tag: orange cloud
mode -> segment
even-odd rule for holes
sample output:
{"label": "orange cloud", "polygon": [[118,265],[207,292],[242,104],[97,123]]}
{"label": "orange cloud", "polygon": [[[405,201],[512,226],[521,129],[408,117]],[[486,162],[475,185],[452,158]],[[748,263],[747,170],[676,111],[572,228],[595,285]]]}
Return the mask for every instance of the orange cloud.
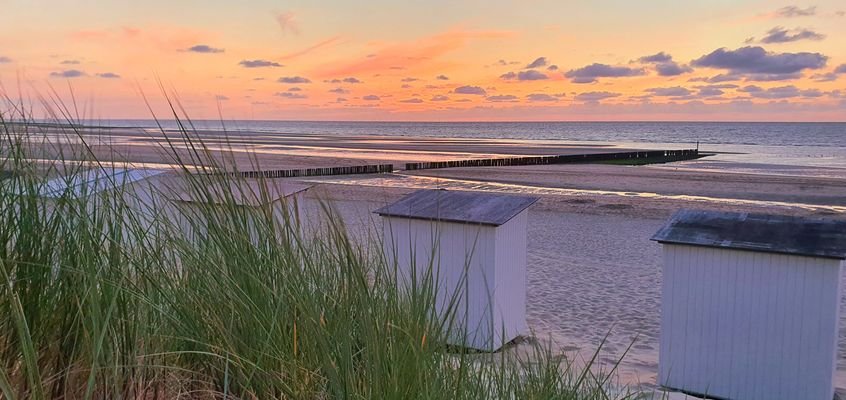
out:
{"label": "orange cloud", "polygon": [[390,69],[404,66],[410,62],[418,63],[422,61],[431,60],[462,47],[471,40],[499,39],[513,36],[514,32],[504,31],[479,31],[451,30],[446,32],[412,41],[393,44],[376,51],[363,60],[357,60],[316,71],[316,75],[320,77],[327,77],[363,74],[385,71]]}

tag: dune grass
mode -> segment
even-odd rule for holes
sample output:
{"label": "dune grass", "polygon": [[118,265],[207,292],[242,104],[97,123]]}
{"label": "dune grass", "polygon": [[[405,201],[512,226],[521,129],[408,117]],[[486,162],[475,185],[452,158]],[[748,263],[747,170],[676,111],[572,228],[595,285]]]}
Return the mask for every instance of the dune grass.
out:
{"label": "dune grass", "polygon": [[[609,390],[610,374],[600,374],[589,364],[576,369],[542,341],[530,344],[527,356],[514,353],[474,354],[454,350],[442,344],[450,328],[436,312],[430,284],[413,291],[398,292],[392,266],[367,243],[379,238],[352,238],[330,204],[324,204],[319,225],[306,231],[284,208],[237,206],[232,193],[222,193],[221,205],[187,208],[169,207],[164,196],[143,197],[139,194],[158,189],[101,178],[50,198],[43,197],[47,180],[60,175],[71,181],[89,168],[109,170],[88,152],[59,155],[68,159],[87,159],[89,163],[58,163],[46,166],[33,161],[32,147],[46,128],[29,123],[26,114],[14,111],[0,114],[0,171],[0,385],[0,397],[7,399],[107,399],[232,398],[255,399],[589,399],[634,398],[629,394]],[[234,166],[214,156],[193,137],[189,119],[162,150],[171,155],[194,198],[220,197],[210,187],[241,187],[235,175],[208,173],[234,170]],[[80,143],[86,136],[74,124],[62,124],[61,134]],[[55,123],[71,122],[67,114],[61,112]]]}

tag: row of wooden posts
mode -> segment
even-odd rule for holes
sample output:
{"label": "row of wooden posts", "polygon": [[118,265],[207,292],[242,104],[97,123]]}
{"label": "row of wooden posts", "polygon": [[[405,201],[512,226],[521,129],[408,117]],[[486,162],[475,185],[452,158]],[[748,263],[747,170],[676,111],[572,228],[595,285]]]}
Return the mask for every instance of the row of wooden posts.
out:
{"label": "row of wooden posts", "polygon": [[[659,159],[667,161],[676,161],[696,158],[700,155],[698,149],[687,149],[683,150],[664,150],[567,155],[535,156],[462,160],[430,162],[406,163],[405,170],[414,170],[465,167],[515,166],[539,165],[594,162],[633,159]],[[317,168],[253,171],[246,171],[240,172],[241,177],[254,178],[260,177],[271,178],[279,178],[363,174],[391,173],[395,170],[393,164],[375,164],[371,165]]]}
{"label": "row of wooden posts", "polygon": [[250,178],[264,177],[267,178],[280,178],[299,177],[320,176],[339,175],[362,174],[389,173],[393,172],[394,168],[392,164],[381,164],[377,165],[369,165],[336,167],[315,168],[299,169],[276,170],[254,171],[244,171],[239,174],[243,177]]}
{"label": "row of wooden posts", "polygon": [[669,150],[647,151],[604,153],[568,155],[536,156],[483,159],[474,159],[450,161],[411,163],[406,164],[406,170],[432,169],[441,168],[468,167],[507,166],[543,165],[554,164],[578,163],[633,159],[661,158],[668,161],[692,159],[698,157],[698,150],[693,149],[685,150]]}

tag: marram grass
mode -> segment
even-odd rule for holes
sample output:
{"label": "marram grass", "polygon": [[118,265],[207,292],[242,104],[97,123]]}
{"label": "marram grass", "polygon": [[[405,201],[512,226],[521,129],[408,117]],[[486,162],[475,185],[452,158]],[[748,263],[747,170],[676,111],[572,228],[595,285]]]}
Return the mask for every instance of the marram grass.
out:
{"label": "marram grass", "polygon": [[[464,353],[443,345],[443,339],[452,325],[435,316],[431,284],[408,293],[397,292],[393,269],[375,249],[379,238],[351,237],[330,205],[324,204],[320,223],[306,230],[284,209],[241,207],[234,202],[235,193],[223,193],[218,206],[182,208],[135,198],[135,186],[116,181],[95,182],[47,199],[42,196],[47,180],[61,175],[69,180],[91,169],[110,169],[83,150],[78,154],[60,154],[60,159],[88,159],[88,163],[39,164],[29,155],[45,129],[72,138],[85,138],[75,124],[62,129],[29,123],[23,114],[1,114],[0,179],[0,399],[168,399],[172,398],[199,399],[601,399],[634,397],[608,389],[608,376],[599,374],[589,365],[576,369],[542,343],[530,344],[529,355]],[[233,175],[207,173],[234,169],[234,165],[213,156],[194,138],[188,122],[163,150],[181,167],[187,190],[196,198],[221,197],[212,187],[245,188]],[[105,183],[109,190],[94,190]]]}

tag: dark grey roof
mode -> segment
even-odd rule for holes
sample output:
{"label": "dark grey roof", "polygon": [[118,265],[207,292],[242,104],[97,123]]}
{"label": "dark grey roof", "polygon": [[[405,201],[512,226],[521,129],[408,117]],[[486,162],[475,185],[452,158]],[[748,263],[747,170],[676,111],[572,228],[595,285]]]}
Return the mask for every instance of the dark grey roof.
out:
{"label": "dark grey roof", "polygon": [[463,223],[473,223],[496,226],[502,225],[538,200],[534,197],[459,191],[435,190],[419,190],[394,203],[379,209],[375,213],[385,216],[432,220]]}
{"label": "dark grey roof", "polygon": [[749,213],[740,213],[688,210],[679,210],[651,239],[662,243],[681,244],[725,248],[839,259],[846,259],[846,221]]}

